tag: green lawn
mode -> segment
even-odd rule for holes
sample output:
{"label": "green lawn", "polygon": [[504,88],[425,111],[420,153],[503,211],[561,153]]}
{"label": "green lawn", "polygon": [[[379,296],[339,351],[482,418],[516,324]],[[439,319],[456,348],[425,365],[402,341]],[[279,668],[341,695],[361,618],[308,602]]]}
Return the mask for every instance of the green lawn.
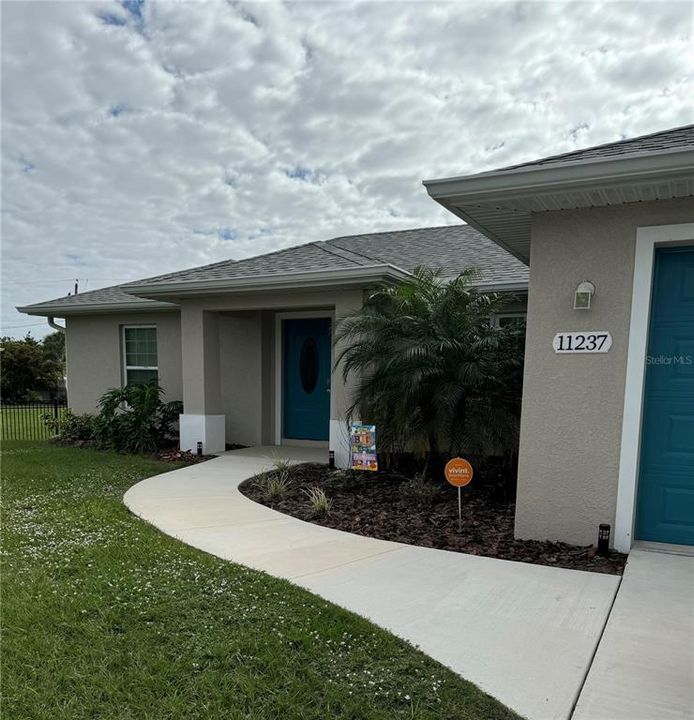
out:
{"label": "green lawn", "polygon": [[511,711],[405,643],[369,623],[290,584],[204,554],[166,536],[128,513],[121,500],[124,491],[140,479],[172,468],[152,459],[55,446],[42,442],[4,442],[1,455],[3,480],[2,667],[3,720],[200,718],[302,720],[389,718],[476,719],[517,718]]}
{"label": "green lawn", "polygon": [[[54,433],[46,425],[43,419],[44,414],[54,415],[54,409],[48,405],[44,407],[37,407],[29,405],[4,405],[0,409],[0,440],[48,440]],[[61,406],[58,411],[61,415],[66,411]]]}

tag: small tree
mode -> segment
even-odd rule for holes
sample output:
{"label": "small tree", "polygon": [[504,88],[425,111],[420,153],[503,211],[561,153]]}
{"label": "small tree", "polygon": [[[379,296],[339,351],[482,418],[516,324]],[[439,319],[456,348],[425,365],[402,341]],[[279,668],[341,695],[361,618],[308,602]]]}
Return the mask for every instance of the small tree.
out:
{"label": "small tree", "polygon": [[421,268],[415,270],[412,277],[396,285],[378,289],[369,296],[361,309],[343,319],[338,328],[337,337],[346,346],[337,360],[343,363],[344,376],[354,372],[361,378],[349,414],[358,412],[363,420],[378,424],[381,447],[390,453],[407,450],[426,457],[425,474],[432,458],[466,452],[499,455],[515,450],[518,436],[522,361],[522,335],[518,330],[495,327],[491,321],[493,314],[500,311],[506,301],[497,294],[479,293],[473,287],[475,271],[467,271],[450,281],[444,281],[437,272]]}
{"label": "small tree", "polygon": [[43,345],[29,335],[19,341],[6,336],[0,341],[2,349],[0,364],[0,384],[2,400],[12,403],[31,401],[37,391],[50,390],[56,387],[62,377],[62,360],[55,357],[52,353],[47,353]]}
{"label": "small tree", "polygon": [[59,363],[62,369],[64,365],[65,355],[65,333],[57,331],[47,335],[42,339],[42,347],[46,358]]}

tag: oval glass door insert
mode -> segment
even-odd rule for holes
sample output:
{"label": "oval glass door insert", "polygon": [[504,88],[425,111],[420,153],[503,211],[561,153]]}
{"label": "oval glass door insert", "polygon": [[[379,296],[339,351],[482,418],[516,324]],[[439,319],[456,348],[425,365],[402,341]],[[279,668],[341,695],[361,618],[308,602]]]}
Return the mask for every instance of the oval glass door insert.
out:
{"label": "oval glass door insert", "polygon": [[311,394],[315,389],[317,384],[319,372],[319,353],[317,344],[314,338],[307,338],[303,343],[300,354],[299,370],[302,387],[306,394]]}

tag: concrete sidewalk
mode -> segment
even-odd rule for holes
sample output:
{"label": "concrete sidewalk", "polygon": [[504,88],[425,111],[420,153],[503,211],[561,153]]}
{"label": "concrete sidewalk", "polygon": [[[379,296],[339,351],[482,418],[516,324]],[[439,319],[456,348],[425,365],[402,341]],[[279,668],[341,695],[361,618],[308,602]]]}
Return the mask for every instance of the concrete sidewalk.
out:
{"label": "concrete sidewalk", "polygon": [[132,511],[174,537],[210,553],[289,580],[371,620],[407,640],[531,720],[569,719],[620,582],[618,577],[492,559],[371,539],[318,526],[283,515],[248,499],[236,490],[241,481],[271,467],[273,456],[299,461],[315,461],[325,457],[305,448],[267,447],[234,451],[209,462],[146,479],[127,491],[124,501]]}
{"label": "concrete sidewalk", "polygon": [[694,556],[634,549],[630,554],[619,592],[575,711],[573,720],[689,720],[694,717]]}

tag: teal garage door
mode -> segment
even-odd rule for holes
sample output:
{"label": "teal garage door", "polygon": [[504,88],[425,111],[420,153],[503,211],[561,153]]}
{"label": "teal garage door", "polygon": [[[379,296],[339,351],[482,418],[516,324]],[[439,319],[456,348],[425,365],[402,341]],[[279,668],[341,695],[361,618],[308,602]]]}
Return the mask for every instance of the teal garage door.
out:
{"label": "teal garage door", "polygon": [[636,537],[642,540],[680,544],[694,545],[694,247],[660,249],[656,253],[648,348],[641,447],[639,489],[636,522]]}

